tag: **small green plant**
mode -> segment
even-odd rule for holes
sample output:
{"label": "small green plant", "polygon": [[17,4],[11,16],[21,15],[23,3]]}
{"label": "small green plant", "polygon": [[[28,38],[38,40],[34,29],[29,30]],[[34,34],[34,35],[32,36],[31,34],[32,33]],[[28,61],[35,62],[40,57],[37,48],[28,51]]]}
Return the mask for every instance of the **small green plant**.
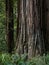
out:
{"label": "small green plant", "polygon": [[49,54],[48,54],[45,56],[46,55],[34,57],[30,60],[26,60],[26,55],[25,54],[20,56],[17,54],[13,54],[11,55],[6,53],[2,54],[0,52],[0,65],[49,65]]}

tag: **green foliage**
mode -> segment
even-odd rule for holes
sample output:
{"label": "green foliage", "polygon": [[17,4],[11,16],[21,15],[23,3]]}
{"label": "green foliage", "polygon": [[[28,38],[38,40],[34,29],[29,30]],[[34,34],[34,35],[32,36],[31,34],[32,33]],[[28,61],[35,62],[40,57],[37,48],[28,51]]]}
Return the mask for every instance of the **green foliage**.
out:
{"label": "green foliage", "polygon": [[45,57],[45,55],[32,58],[31,60],[26,60],[26,55],[23,55],[19,56],[18,54],[14,54],[10,55],[11,54],[3,53],[5,54],[0,54],[0,65],[49,65],[49,57],[48,53]]}
{"label": "green foliage", "polygon": [[[7,52],[7,48],[6,39],[6,5],[5,0],[0,0],[0,52]],[[16,1],[18,0],[13,0],[13,10],[14,22],[14,42],[16,42],[16,25],[17,21],[16,23],[17,19],[16,21],[17,17],[16,19],[17,8],[16,3],[17,5]]]}
{"label": "green foliage", "polygon": [[5,36],[6,35],[5,28],[5,17],[6,19],[5,15],[6,16],[5,12],[6,14],[5,9],[5,0],[0,0],[0,52],[1,52],[5,51],[3,52],[7,51],[6,41]]}

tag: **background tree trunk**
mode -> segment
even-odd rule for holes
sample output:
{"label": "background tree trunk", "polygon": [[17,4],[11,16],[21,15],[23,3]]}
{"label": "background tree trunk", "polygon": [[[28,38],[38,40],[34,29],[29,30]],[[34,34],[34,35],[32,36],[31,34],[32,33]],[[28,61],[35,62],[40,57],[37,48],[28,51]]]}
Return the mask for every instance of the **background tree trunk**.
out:
{"label": "background tree trunk", "polygon": [[14,48],[14,28],[13,15],[13,0],[6,0],[6,39],[8,47],[8,52],[11,53],[12,53],[12,52]]}

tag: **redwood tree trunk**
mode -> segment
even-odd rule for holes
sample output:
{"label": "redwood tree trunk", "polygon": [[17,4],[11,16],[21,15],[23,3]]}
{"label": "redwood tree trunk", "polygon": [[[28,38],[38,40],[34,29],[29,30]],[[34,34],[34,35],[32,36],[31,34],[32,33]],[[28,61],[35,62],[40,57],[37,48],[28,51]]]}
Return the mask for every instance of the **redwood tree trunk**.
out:
{"label": "redwood tree trunk", "polygon": [[[27,53],[28,54],[28,58],[32,58],[34,56],[38,55],[38,54],[41,55],[43,53],[44,50],[41,50],[44,49],[44,40],[43,40],[43,36],[41,31],[41,25],[40,22],[41,22],[40,19],[42,19],[42,17],[41,17],[42,15],[40,16],[40,13],[42,13],[42,12],[40,12],[40,10],[38,10],[38,6],[37,5],[38,3],[37,3],[37,0],[19,0],[19,6],[18,7],[20,8],[18,9],[18,22],[17,23],[18,23],[18,26],[17,26],[17,42],[16,42],[16,47],[17,49],[16,49],[16,52],[18,52],[19,54],[24,54],[24,53]],[[42,7],[42,4],[41,4],[41,7]],[[38,13],[39,12],[39,13]],[[40,17],[39,17],[40,16]]]}

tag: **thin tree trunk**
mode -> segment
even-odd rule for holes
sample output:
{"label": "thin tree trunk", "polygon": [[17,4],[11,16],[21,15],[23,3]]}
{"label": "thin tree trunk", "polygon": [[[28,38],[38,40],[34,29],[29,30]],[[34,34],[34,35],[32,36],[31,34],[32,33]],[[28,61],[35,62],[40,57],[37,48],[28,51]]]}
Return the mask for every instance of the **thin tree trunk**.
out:
{"label": "thin tree trunk", "polygon": [[13,1],[11,0],[6,0],[6,40],[8,48],[8,52],[11,53],[12,53],[12,52],[14,48],[14,29],[13,16]]}

